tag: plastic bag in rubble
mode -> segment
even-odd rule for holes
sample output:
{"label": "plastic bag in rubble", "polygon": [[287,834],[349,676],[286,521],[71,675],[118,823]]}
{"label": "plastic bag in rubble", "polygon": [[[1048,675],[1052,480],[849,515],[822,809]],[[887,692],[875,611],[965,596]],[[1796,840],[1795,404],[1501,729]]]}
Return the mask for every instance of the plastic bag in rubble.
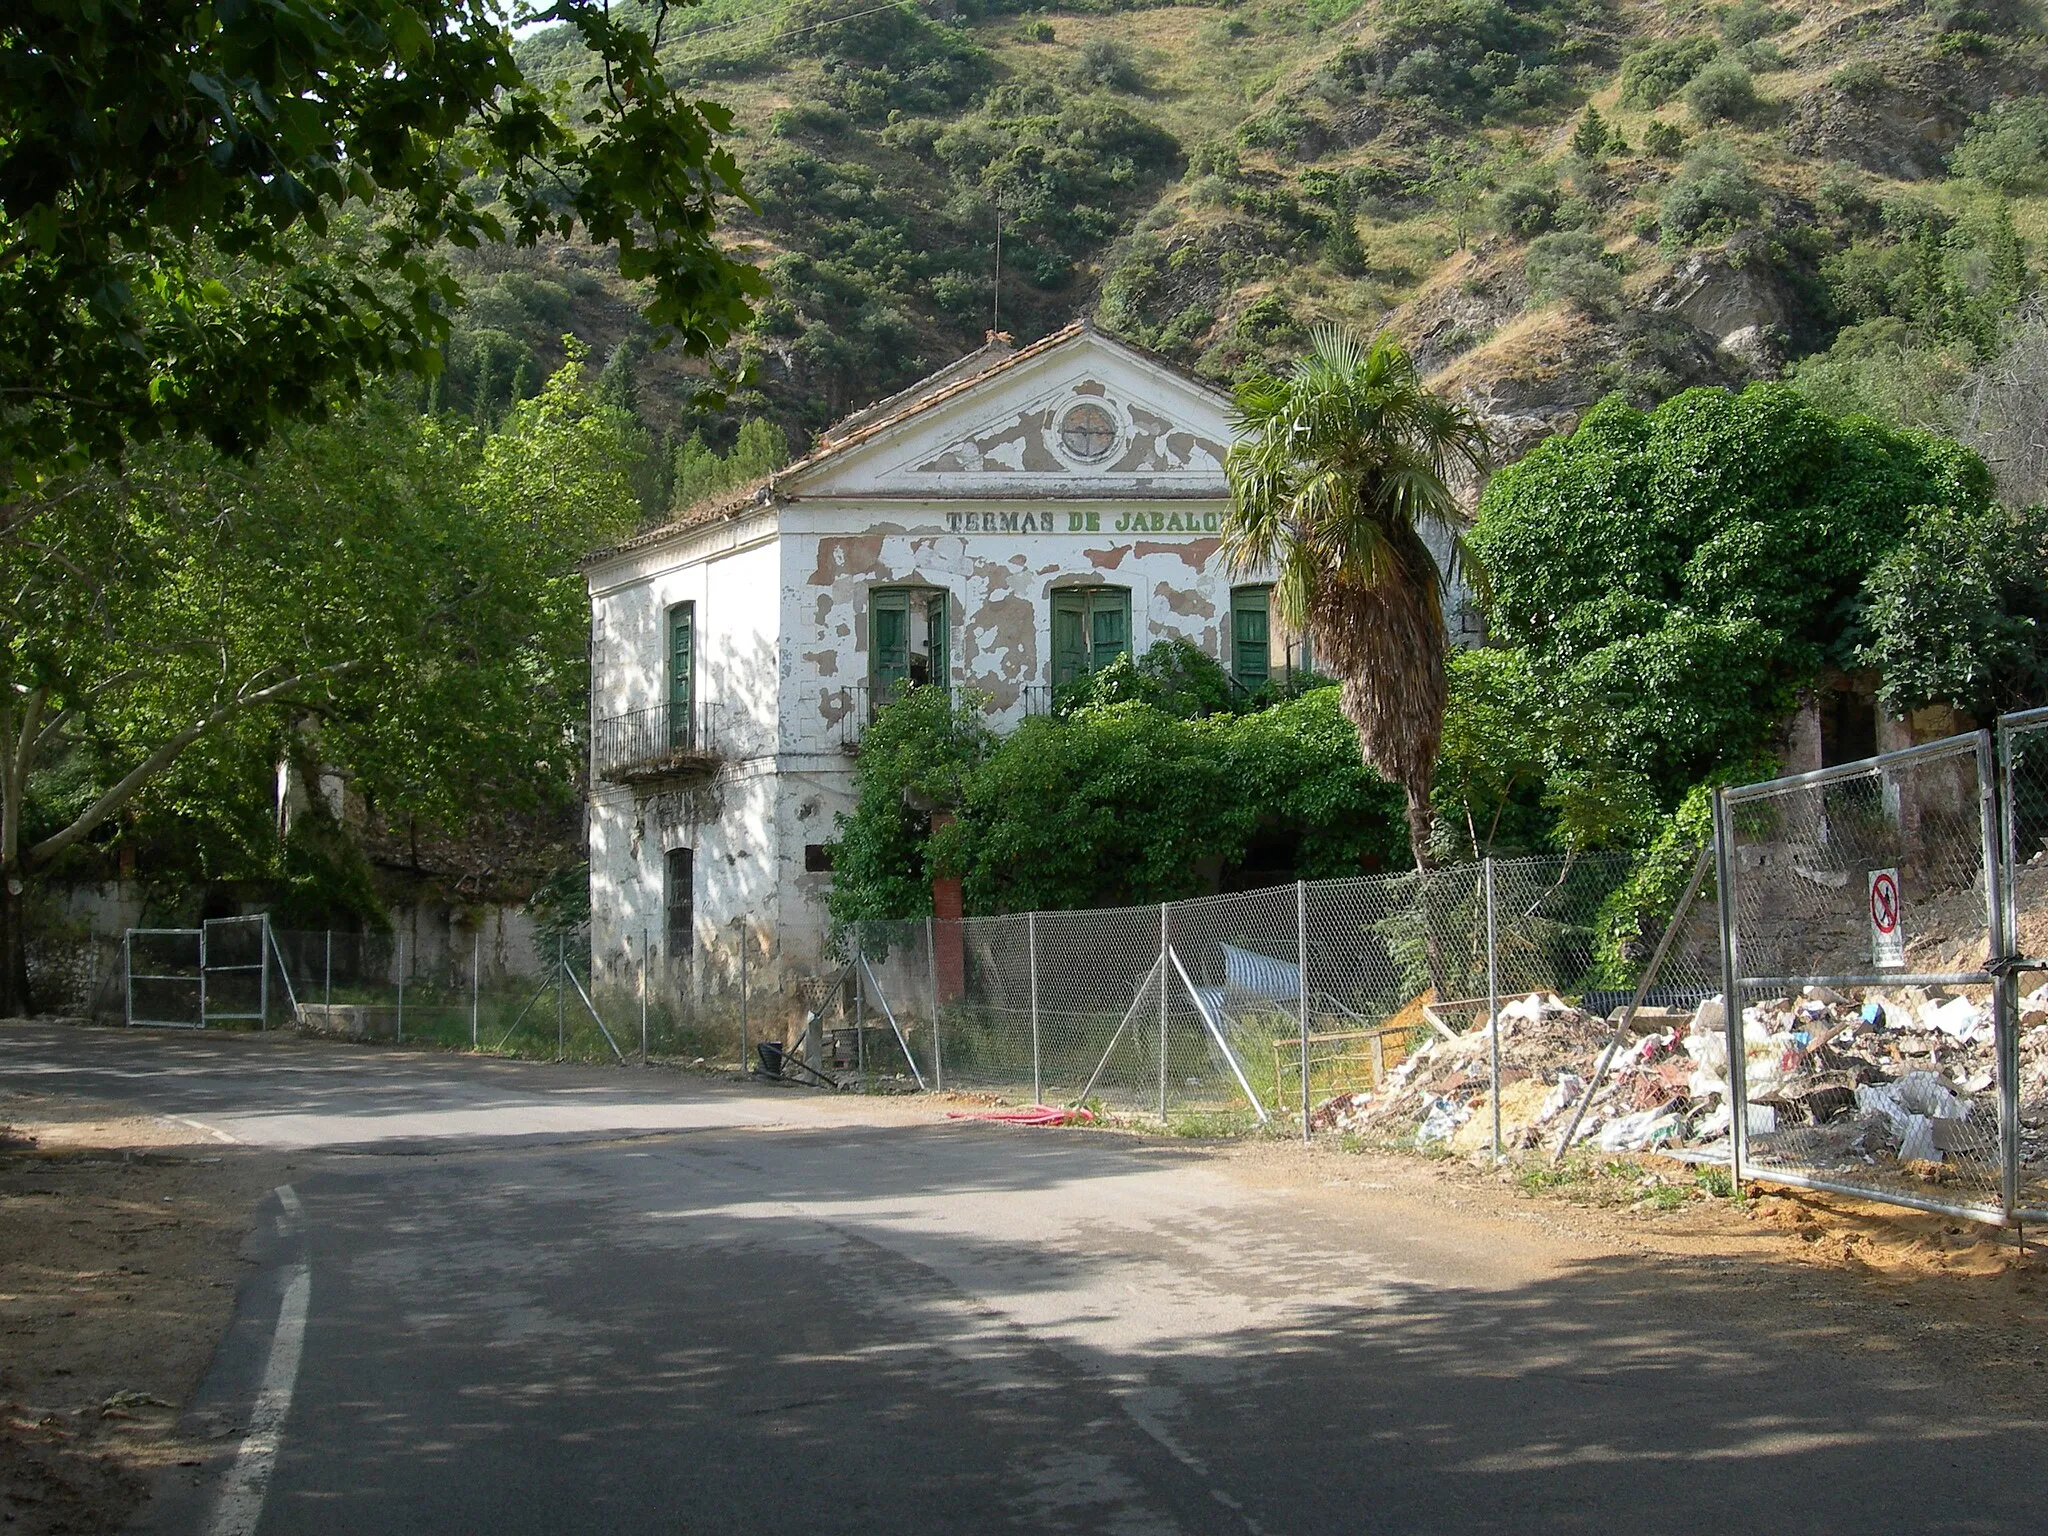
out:
{"label": "plastic bag in rubble", "polygon": [[1915,1070],[1894,1082],[1858,1086],[1855,1090],[1858,1113],[1882,1113],[1901,1142],[1897,1155],[1901,1161],[1941,1162],[1944,1156],[1931,1139],[1933,1119],[1959,1120],[1968,1118],[1969,1104],[1955,1094],[1933,1073]]}
{"label": "plastic bag in rubble", "polygon": [[1675,1108],[1663,1107],[1643,1111],[1611,1121],[1599,1133],[1597,1144],[1603,1152],[1639,1151],[1672,1140],[1678,1135],[1680,1122]]}
{"label": "plastic bag in rubble", "polygon": [[1539,1126],[1547,1124],[1567,1108],[1575,1104],[1586,1088],[1585,1080],[1576,1074],[1567,1072],[1561,1074],[1559,1079],[1543,1102],[1536,1115],[1533,1123]]}
{"label": "plastic bag in rubble", "polygon": [[1979,1042],[1988,1043],[1993,1039],[1993,1030],[1989,1021],[1975,1003],[1964,997],[1954,997],[1932,1006],[1922,1014],[1922,1023],[1933,1027],[1946,1037],[1959,1043]]}
{"label": "plastic bag in rubble", "polygon": [[1449,1143],[1458,1128],[1469,1116],[1469,1112],[1447,1099],[1440,1097],[1432,1100],[1416,1134],[1415,1143],[1419,1149]]}

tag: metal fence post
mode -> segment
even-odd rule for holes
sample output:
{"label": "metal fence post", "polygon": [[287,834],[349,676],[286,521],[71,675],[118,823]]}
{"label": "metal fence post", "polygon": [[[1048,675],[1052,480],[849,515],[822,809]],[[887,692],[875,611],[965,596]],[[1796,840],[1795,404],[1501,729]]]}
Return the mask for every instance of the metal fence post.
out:
{"label": "metal fence post", "polygon": [[1501,1055],[1494,859],[1490,854],[1484,858],[1482,869],[1484,880],[1489,1018],[1489,1094],[1491,1105],[1492,1158],[1497,1164],[1502,1156]]}
{"label": "metal fence post", "polygon": [[396,959],[397,981],[396,1043],[403,1043],[403,1013],[405,982],[405,951],[404,936],[402,932],[397,937],[397,955]]}
{"label": "metal fence post", "polygon": [[942,1006],[939,992],[936,956],[936,916],[927,916],[926,924],[927,966],[932,1002],[934,1077],[936,1091],[944,1092],[942,1036]]}
{"label": "metal fence post", "polygon": [[640,1061],[644,1068],[648,1063],[648,1029],[647,1008],[648,970],[647,935],[644,927],[642,949],[638,957],[638,1004],[640,1039]]}
{"label": "metal fence post", "polygon": [[740,934],[739,972],[740,994],[740,1057],[743,1067],[750,1048],[749,1007],[749,960],[750,934],[747,926],[742,919]]}
{"label": "metal fence post", "polygon": [[1302,1135],[1305,1146],[1310,1140],[1309,992],[1306,945],[1306,882],[1298,879],[1296,925],[1298,977],[1298,1018],[1301,1054],[1300,1071],[1300,1104]]}
{"label": "metal fence post", "polygon": [[2011,1225],[2019,1205],[2020,1144],[2016,977],[2009,964],[2017,955],[2007,912],[2005,874],[2000,868],[2004,840],[2000,832],[1997,763],[1990,730],[1977,732],[1977,759],[1987,921],[1992,979],[1991,1000],[1999,1099],[2002,1216]]}
{"label": "metal fence post", "polygon": [[259,1009],[261,1016],[258,1030],[268,1030],[268,975],[270,966],[271,948],[269,917],[266,912],[261,914],[259,949]]}
{"label": "metal fence post", "polygon": [[1737,962],[1732,881],[1733,837],[1724,789],[1715,789],[1712,802],[1724,1009],[1729,1052],[1728,1075],[1731,1194],[1741,1195],[1743,1140],[1746,1133],[1746,1071],[1745,1044],[1736,984]]}
{"label": "metal fence post", "polygon": [[481,932],[480,927],[473,935],[472,993],[471,1021],[472,1029],[472,1051],[478,1048],[479,1029]]}
{"label": "metal fence post", "polygon": [[1040,1031],[1039,986],[1036,943],[1035,911],[1027,913],[1027,957],[1029,984],[1033,1086],[1033,1104],[1043,1104]]}
{"label": "metal fence post", "polygon": [[199,980],[198,990],[199,1006],[199,1024],[202,1029],[206,1026],[207,1013],[207,935],[204,918],[202,916],[198,933]]}
{"label": "metal fence post", "polygon": [[856,1069],[862,1080],[864,1092],[867,1086],[867,1075],[865,1061],[865,975],[867,967],[863,934],[856,931],[856,955],[859,962],[854,974],[855,993]]}
{"label": "metal fence post", "polygon": [[123,946],[124,994],[124,1027],[132,1027],[134,1023],[133,990],[132,930],[124,930]]}
{"label": "metal fence post", "polygon": [[[324,929],[325,947],[325,956],[323,986],[323,1008],[331,1008],[332,939],[332,929]],[[332,1028],[330,1019],[328,1027]]]}
{"label": "metal fence post", "polygon": [[566,1060],[564,977],[566,968],[565,947],[565,935],[558,934],[558,955],[554,978],[555,983],[558,1042],[557,1061]]}
{"label": "metal fence post", "polygon": [[1159,1018],[1160,1042],[1159,1077],[1159,1115],[1163,1125],[1167,1118],[1169,993],[1168,989],[1169,919],[1169,904],[1163,901],[1160,905],[1161,927],[1159,969],[1161,996]]}

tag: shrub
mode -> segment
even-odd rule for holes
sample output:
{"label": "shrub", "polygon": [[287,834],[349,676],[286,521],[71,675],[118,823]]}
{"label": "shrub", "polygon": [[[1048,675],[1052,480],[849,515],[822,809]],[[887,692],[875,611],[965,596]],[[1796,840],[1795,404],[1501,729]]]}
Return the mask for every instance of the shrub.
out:
{"label": "shrub", "polygon": [[1696,243],[1703,238],[1731,234],[1756,218],[1761,208],[1761,197],[1755,182],[1742,159],[1726,146],[1708,143],[1694,152],[1686,161],[1666,191],[1660,205],[1660,221],[1665,245],[1673,247]]}
{"label": "shrub", "polygon": [[1120,44],[1111,40],[1098,38],[1086,41],[1068,70],[1069,80],[1082,88],[1095,87],[1134,93],[1144,87],[1143,74],[1130,52]]}
{"label": "shrub", "polygon": [[1051,22],[1041,19],[1025,22],[1020,29],[1020,40],[1031,43],[1049,43],[1055,41],[1055,30]]}
{"label": "shrub", "polygon": [[1709,37],[1659,40],[1628,56],[1621,66],[1621,101],[1625,105],[1651,110],[1664,104],[1686,86],[1718,53],[1718,44]]}
{"label": "shrub", "polygon": [[1489,205],[1489,220],[1502,232],[1520,238],[1528,238],[1542,233],[1551,227],[1558,208],[1559,194],[1555,188],[1532,180],[1512,182],[1493,197]]}
{"label": "shrub", "polygon": [[1731,44],[1740,45],[1761,40],[1792,25],[1795,18],[1790,14],[1776,9],[1763,0],[1738,0],[1737,4],[1717,8],[1716,15],[1722,34]]}
{"label": "shrub", "polygon": [[1683,146],[1685,135],[1683,129],[1676,124],[1654,119],[1644,130],[1644,148],[1646,153],[1659,158],[1668,158],[1676,155]]}
{"label": "shrub", "polygon": [[1977,117],[1950,161],[1952,170],[2006,193],[2039,188],[2048,172],[2048,100],[2029,97],[2001,102]]}
{"label": "shrub", "polygon": [[1829,86],[1844,97],[1860,100],[1869,100],[1881,94],[1888,86],[1887,79],[1879,68],[1868,61],[1856,61],[1841,68],[1830,78]]}
{"label": "shrub", "polygon": [[1647,241],[1655,241],[1658,237],[1660,229],[1660,220],[1653,210],[1640,210],[1632,217],[1630,226],[1632,234],[1639,239]]}
{"label": "shrub", "polygon": [[1756,109],[1758,102],[1751,73],[1735,59],[1718,59],[1704,67],[1685,88],[1685,101],[1693,119],[1703,126],[1744,118]]}
{"label": "shrub", "polygon": [[1558,232],[1540,236],[1531,242],[1525,260],[1525,269],[1535,301],[1562,300],[1589,314],[1606,314],[1620,294],[1620,275],[1614,260],[1608,256],[1599,235],[1582,232]]}

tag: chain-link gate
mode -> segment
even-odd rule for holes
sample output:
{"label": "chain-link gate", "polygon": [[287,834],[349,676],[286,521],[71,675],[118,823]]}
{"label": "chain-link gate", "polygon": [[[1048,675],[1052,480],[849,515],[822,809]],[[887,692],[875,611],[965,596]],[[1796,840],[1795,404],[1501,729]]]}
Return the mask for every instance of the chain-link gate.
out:
{"label": "chain-link gate", "polygon": [[2017,1088],[2017,1213],[2023,1220],[2048,1220],[2048,708],[2005,716],[1998,724],[2001,789],[2005,952],[2011,957],[2016,1017],[2011,1057]]}
{"label": "chain-link gate", "polygon": [[1736,1006],[1728,1019],[1726,1078],[1736,1172],[1997,1222],[2014,1209],[2013,1166],[2018,1126],[2007,979],[1995,972],[2004,934],[1993,738],[1988,730],[1892,753],[1871,760],[1724,791],[1716,804],[1724,960]]}
{"label": "chain-link gate", "polygon": [[195,1029],[204,1027],[204,935],[201,929],[130,928],[123,937],[124,1021],[127,1025]]}

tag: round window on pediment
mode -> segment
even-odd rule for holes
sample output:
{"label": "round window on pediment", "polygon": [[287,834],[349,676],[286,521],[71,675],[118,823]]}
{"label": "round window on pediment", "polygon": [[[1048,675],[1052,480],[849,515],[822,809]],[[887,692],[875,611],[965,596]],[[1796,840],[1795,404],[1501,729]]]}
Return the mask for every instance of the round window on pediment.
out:
{"label": "round window on pediment", "polygon": [[1070,408],[1061,420],[1059,428],[1060,445],[1069,457],[1082,462],[1094,462],[1105,458],[1114,450],[1118,437],[1118,423],[1110,411],[1100,404],[1082,403]]}

